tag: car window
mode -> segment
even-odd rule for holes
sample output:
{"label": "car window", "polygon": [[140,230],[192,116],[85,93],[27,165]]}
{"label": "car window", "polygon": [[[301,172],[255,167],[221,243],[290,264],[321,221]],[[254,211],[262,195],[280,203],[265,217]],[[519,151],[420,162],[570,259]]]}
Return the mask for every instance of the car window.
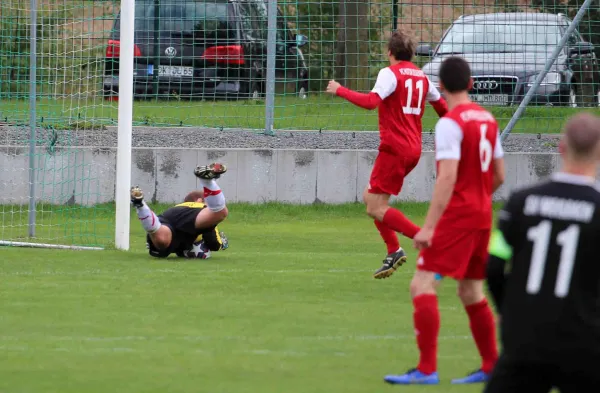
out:
{"label": "car window", "polygon": [[491,22],[482,23],[457,23],[453,24],[439,46],[438,53],[479,53],[502,52],[537,52],[552,51],[561,38],[560,25],[546,24],[518,23],[505,24],[507,22]]}
{"label": "car window", "polygon": [[[216,39],[235,38],[237,34],[235,25],[229,15],[229,4],[217,2],[193,2],[174,0],[162,0],[159,9],[159,30],[161,34],[178,33],[187,34],[197,39]],[[137,0],[135,10],[135,28],[136,34],[142,33],[148,36],[153,36],[155,28],[154,11],[154,2],[142,1]],[[119,23],[115,27],[119,31]]]}

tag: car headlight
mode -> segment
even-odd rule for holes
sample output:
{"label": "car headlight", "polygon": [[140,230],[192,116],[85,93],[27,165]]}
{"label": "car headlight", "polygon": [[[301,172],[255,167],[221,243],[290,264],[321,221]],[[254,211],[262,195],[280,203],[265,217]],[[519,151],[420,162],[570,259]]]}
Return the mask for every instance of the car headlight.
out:
{"label": "car headlight", "polygon": [[[559,84],[561,83],[561,75],[560,73],[552,72],[548,72],[543,79],[539,85]],[[534,75],[528,78],[528,87],[531,87],[538,75]]]}

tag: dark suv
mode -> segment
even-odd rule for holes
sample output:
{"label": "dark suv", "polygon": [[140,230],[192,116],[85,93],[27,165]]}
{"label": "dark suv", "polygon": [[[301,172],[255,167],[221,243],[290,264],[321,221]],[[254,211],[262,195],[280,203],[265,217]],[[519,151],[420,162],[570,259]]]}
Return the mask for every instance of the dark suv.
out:
{"label": "dark suv", "polygon": [[[442,39],[434,49],[429,45],[419,45],[416,55],[431,56],[431,60],[422,68],[435,84],[440,64],[447,56],[458,55],[469,61],[472,70],[474,85],[471,92],[473,101],[488,105],[505,105],[518,104],[531,87],[536,77],[544,68],[546,62],[571,22],[568,18],[561,14],[556,15],[539,13],[498,13],[466,16],[459,17],[443,35]],[[531,103],[545,105],[592,106],[600,105],[600,71],[593,45],[583,40],[576,30],[569,38],[567,44],[534,94]]]}
{"label": "dark suv", "polygon": [[[136,0],[135,5],[134,96],[139,98],[152,97],[245,98],[257,98],[264,92],[267,60],[267,8],[265,0],[160,0],[158,18],[155,18],[155,0]],[[307,43],[306,36],[293,34],[278,11],[276,58],[276,80],[293,84],[295,92],[304,99],[308,88],[308,71],[303,54],[299,48]],[[120,18],[116,19],[106,51],[104,86],[104,96],[109,97],[118,95]]]}

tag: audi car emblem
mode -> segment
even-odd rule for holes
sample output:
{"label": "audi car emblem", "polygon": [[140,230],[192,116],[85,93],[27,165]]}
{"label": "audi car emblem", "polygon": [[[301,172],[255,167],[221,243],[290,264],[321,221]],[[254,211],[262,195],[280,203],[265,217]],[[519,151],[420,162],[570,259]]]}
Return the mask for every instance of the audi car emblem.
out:
{"label": "audi car emblem", "polygon": [[499,85],[497,81],[493,80],[489,80],[491,81],[479,81],[474,83],[474,87],[479,90],[485,89],[490,90],[496,89]]}
{"label": "audi car emblem", "polygon": [[169,57],[169,58],[173,58],[177,53],[176,49],[173,47],[167,47],[165,51],[165,55]]}

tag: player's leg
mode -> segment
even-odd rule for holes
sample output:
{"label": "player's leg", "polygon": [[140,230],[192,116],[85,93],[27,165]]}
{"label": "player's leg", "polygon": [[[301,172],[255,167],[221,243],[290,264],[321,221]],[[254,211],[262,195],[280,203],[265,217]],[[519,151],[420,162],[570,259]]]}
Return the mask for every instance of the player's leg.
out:
{"label": "player's leg", "polygon": [[462,233],[453,228],[445,227],[437,227],[432,240],[432,246],[421,251],[417,263],[417,269],[410,286],[410,290],[414,309],[413,320],[420,356],[418,366],[403,375],[387,376],[386,381],[391,383],[406,384],[430,384],[439,382],[437,371],[437,350],[440,325],[440,317],[436,289],[442,277],[459,278],[463,276],[470,259],[468,238]]}
{"label": "player's leg", "polygon": [[372,218],[387,248],[387,255],[381,268],[374,273],[375,278],[386,278],[393,274],[397,268],[406,262],[406,255],[398,240],[396,232],[400,232],[411,239],[420,229],[415,225],[399,211],[389,206],[390,195],[396,195],[400,192],[404,178],[416,164],[407,166],[405,160],[381,151],[375,161],[367,189],[362,193],[368,215]]}
{"label": "player's leg", "polygon": [[463,279],[459,280],[458,287],[458,295],[468,316],[471,331],[482,360],[481,368],[465,377],[453,380],[452,383],[460,384],[485,382],[489,377],[498,359],[498,350],[496,338],[496,323],[493,312],[486,298],[484,291],[484,280],[486,272],[487,252],[489,236],[489,231],[476,231],[472,236],[473,242],[473,252]]}
{"label": "player's leg", "polygon": [[494,367],[498,357],[498,351],[496,339],[496,324],[493,312],[484,294],[484,280],[476,280],[466,279],[459,281],[458,287],[458,295],[468,316],[470,329],[480,355],[482,359],[482,363],[480,368],[463,378],[455,379],[451,383],[458,384],[479,383],[487,381]]}
{"label": "player's leg", "polygon": [[439,378],[437,372],[437,348],[440,325],[440,317],[436,292],[435,288],[438,284],[436,277],[436,273],[422,270],[417,270],[410,284],[410,291],[414,307],[413,320],[416,336],[417,344],[420,354],[418,366],[401,375],[388,375],[383,379],[387,382],[393,384],[439,384]]}
{"label": "player's leg", "polygon": [[199,180],[203,188],[204,194],[204,201],[208,209],[203,209],[196,217],[195,225],[196,229],[203,229],[218,225],[221,222],[228,216],[228,211],[223,193],[216,181],[223,174],[227,171],[226,165],[214,163],[206,166],[199,166],[195,169],[194,174]]}
{"label": "player's leg", "polygon": [[396,232],[383,223],[378,217],[383,216],[384,212],[389,208],[388,203],[390,195],[382,193],[379,194],[370,192],[367,188],[364,193],[363,198],[367,208],[367,214],[374,219],[374,223],[387,247],[387,254],[383,261],[382,267],[377,270],[373,276],[377,279],[382,279],[391,276],[398,267],[405,263],[407,259],[404,251],[401,247]]}
{"label": "player's leg", "polygon": [[[552,387],[552,375],[555,371],[553,368],[526,364],[516,364],[507,359],[505,355],[501,355],[484,389],[484,393],[549,393]],[[582,391],[586,390],[578,390],[577,392]]]}
{"label": "player's leg", "polygon": [[135,207],[138,218],[153,244],[158,250],[164,250],[168,248],[172,240],[172,234],[171,230],[168,226],[161,223],[157,216],[144,201],[143,191],[137,185],[131,188],[130,194],[132,205]]}

